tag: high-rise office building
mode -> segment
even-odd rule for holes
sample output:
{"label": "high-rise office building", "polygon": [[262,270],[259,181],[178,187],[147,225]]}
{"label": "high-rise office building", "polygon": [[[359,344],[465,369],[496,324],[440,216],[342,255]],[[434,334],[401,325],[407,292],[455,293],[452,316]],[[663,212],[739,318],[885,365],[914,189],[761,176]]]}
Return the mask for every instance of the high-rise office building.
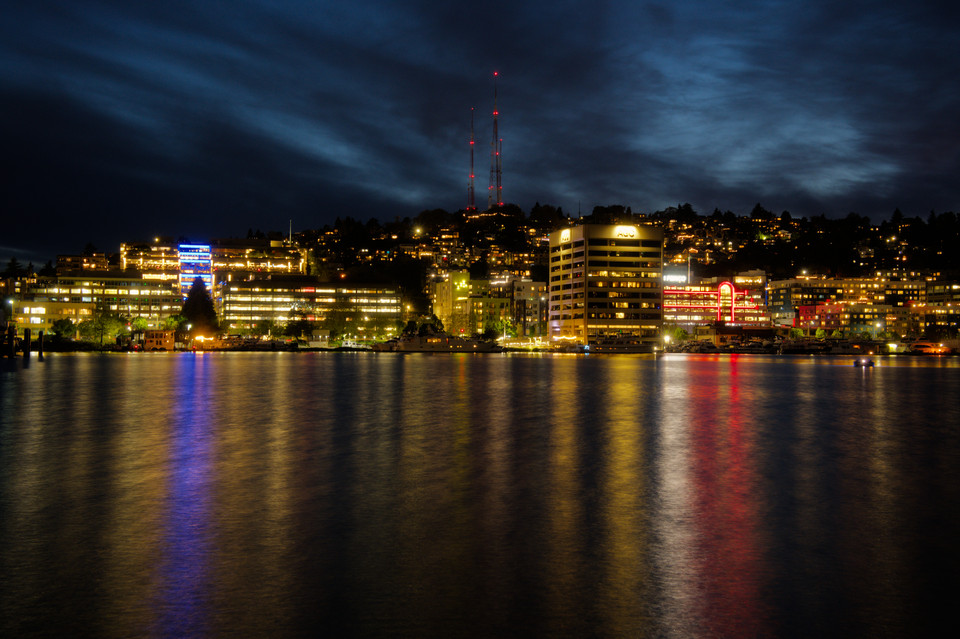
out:
{"label": "high-rise office building", "polygon": [[610,338],[629,336],[652,342],[657,341],[662,325],[662,264],[663,232],[658,228],[641,225],[604,225],[586,224],[556,231],[550,234],[549,291],[549,322],[551,339],[584,344],[594,344]]}

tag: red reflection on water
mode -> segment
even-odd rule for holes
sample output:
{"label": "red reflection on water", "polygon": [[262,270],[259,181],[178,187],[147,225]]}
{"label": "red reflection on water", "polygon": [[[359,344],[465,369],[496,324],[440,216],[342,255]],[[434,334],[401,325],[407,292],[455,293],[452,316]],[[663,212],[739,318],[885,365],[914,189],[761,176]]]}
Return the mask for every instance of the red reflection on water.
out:
{"label": "red reflection on water", "polygon": [[744,425],[752,422],[745,413],[747,404],[741,400],[743,382],[736,357],[732,357],[727,365],[712,362],[698,370],[699,376],[708,375],[712,378],[708,384],[699,384],[700,389],[708,388],[710,394],[698,396],[699,413],[693,424],[693,451],[696,525],[698,529],[699,585],[703,619],[712,634],[723,636],[766,636],[770,633],[761,604],[760,550],[757,532],[760,493],[756,490],[757,480],[751,448],[752,440]]}

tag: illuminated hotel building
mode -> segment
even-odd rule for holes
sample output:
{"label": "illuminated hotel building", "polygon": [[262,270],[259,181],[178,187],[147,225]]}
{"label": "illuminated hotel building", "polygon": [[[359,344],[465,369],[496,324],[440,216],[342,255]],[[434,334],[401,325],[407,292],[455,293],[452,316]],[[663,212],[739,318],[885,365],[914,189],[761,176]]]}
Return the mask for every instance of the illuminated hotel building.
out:
{"label": "illuminated hotel building", "polygon": [[609,337],[620,336],[633,336],[654,342],[658,337],[663,321],[661,284],[663,232],[658,228],[647,226],[585,224],[550,233],[549,292],[549,329],[552,340],[563,339],[583,344],[592,344]]}
{"label": "illuminated hotel building", "polygon": [[766,327],[770,325],[770,320],[760,292],[737,288],[733,283],[726,281],[716,285],[691,285],[679,287],[665,287],[663,291],[663,314],[665,323],[677,325],[698,326],[720,324],[730,326],[757,327]]}

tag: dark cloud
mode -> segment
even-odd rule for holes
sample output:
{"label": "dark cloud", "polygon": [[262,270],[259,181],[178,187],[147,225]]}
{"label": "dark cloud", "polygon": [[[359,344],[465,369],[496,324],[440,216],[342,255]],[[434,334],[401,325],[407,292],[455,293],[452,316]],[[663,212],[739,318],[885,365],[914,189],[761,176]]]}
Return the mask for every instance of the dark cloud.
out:
{"label": "dark cloud", "polygon": [[206,237],[245,233],[247,228],[319,227],[339,216],[391,218],[435,207],[458,209],[466,203],[470,107],[476,107],[476,192],[484,205],[489,161],[494,69],[498,69],[505,198],[527,209],[536,201],[563,206],[567,212],[618,202],[646,212],[688,200],[705,213],[716,207],[747,213],[756,202],[797,215],[845,216],[849,211],[885,218],[897,206],[910,215],[958,209],[960,50],[957,9],[949,3],[705,2],[636,3],[627,1],[522,3],[360,2],[349,3],[259,2],[29,4],[9,7],[0,26],[0,137],[11,166],[0,185],[5,227],[0,257],[77,251],[89,240],[111,251],[122,241],[158,234]]}

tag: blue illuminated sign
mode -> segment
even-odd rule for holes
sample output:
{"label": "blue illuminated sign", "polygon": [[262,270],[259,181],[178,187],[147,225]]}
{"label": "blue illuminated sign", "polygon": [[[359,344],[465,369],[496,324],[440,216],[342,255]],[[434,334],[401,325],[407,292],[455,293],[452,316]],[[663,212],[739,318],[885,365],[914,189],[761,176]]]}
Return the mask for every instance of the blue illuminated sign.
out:
{"label": "blue illuminated sign", "polygon": [[213,289],[212,260],[211,248],[209,245],[191,244],[182,244],[178,246],[179,268],[180,273],[179,280],[182,295],[185,299],[195,279],[199,276],[208,290],[212,295]]}

